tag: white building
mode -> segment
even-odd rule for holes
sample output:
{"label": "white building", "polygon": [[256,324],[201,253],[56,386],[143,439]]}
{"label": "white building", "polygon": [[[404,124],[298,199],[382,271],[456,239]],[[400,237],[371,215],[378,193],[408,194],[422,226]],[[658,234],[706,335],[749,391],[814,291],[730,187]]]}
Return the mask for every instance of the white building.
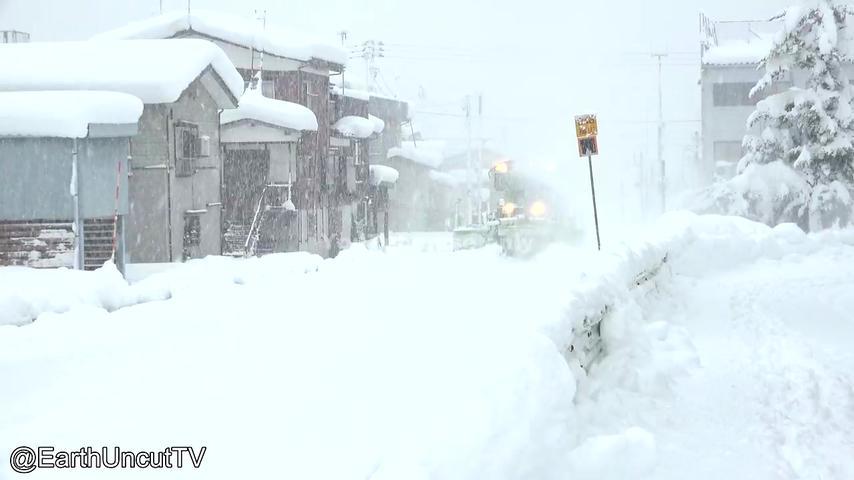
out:
{"label": "white building", "polygon": [[[784,91],[793,86],[803,87],[805,83],[804,72],[794,72],[787,78],[776,82],[773,86],[752,98],[748,94],[765,72],[760,67],[760,62],[769,52],[775,38],[783,27],[782,18],[760,21],[713,21],[701,14],[701,84],[702,146],[703,150],[702,177],[708,184],[716,178],[730,178],[736,174],[737,165],[743,154],[743,139],[747,132],[747,120],[754,110],[757,103],[770,95]],[[847,71],[850,78],[854,72],[854,65],[848,64]]]}

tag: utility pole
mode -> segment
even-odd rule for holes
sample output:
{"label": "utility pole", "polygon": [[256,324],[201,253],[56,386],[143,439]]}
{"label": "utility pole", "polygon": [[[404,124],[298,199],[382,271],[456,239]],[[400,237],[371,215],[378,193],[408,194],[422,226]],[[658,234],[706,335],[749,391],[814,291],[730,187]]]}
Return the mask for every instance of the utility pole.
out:
{"label": "utility pole", "polygon": [[657,143],[657,152],[660,169],[660,193],[661,211],[663,214],[666,210],[666,192],[667,188],[666,173],[666,162],[663,154],[664,132],[665,124],[663,114],[663,97],[662,74],[662,62],[663,58],[669,55],[666,53],[651,54],[657,59],[658,67],[658,120]]}
{"label": "utility pole", "polygon": [[368,40],[363,43],[361,55],[365,62],[366,66],[366,88],[370,91],[374,91],[374,86],[379,70],[376,64],[377,58],[383,58],[385,53],[385,46],[383,41]]}
{"label": "utility pole", "polygon": [[473,171],[472,140],[471,101],[471,96],[466,94],[465,101],[465,107],[464,105],[466,123],[467,145],[466,151],[467,155],[467,189],[468,193],[467,197],[466,216],[467,216],[466,223],[468,225],[472,223],[473,211],[473,200],[474,194],[473,177],[472,173]]}
{"label": "utility pole", "polygon": [[480,223],[483,219],[482,207],[483,205],[483,199],[478,182],[478,173],[483,167],[483,146],[484,142],[483,137],[483,95],[481,92],[478,96],[478,155],[476,167],[472,173],[475,184],[477,198],[478,212],[478,218]]}

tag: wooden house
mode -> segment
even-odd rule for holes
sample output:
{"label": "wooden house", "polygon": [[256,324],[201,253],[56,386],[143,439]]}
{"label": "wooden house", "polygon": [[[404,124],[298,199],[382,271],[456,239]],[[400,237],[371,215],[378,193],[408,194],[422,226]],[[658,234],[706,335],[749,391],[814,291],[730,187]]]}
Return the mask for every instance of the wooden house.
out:
{"label": "wooden house", "polygon": [[314,246],[304,244],[301,232],[306,228],[293,197],[295,179],[299,174],[301,142],[319,127],[313,111],[301,105],[265,97],[261,93],[263,83],[259,82],[245,92],[237,109],[224,112],[221,119],[222,127],[221,139],[223,154],[224,250],[229,255],[261,255],[266,253],[311,250]]}
{"label": "wooden house", "polygon": [[301,37],[293,32],[286,31],[245,18],[211,11],[195,10],[190,15],[183,11],[150,18],[100,35],[95,39],[166,38],[202,38],[215,43],[225,52],[248,85],[258,71],[262,71],[262,92],[264,96],[305,106],[314,113],[318,124],[317,130],[305,133],[298,144],[296,174],[293,178],[292,194],[300,224],[300,248],[327,255],[331,247],[330,225],[337,225],[329,210],[331,205],[335,205],[334,192],[325,189],[323,175],[329,154],[331,139],[330,76],[341,73],[349,55],[344,49]]}
{"label": "wooden house", "polygon": [[[332,130],[327,169],[327,188],[331,190],[332,210],[331,220],[341,225],[339,231],[333,230],[333,238],[337,238],[340,248],[352,242],[366,240],[368,220],[370,187],[369,182],[369,142],[381,134],[385,123],[369,114],[369,98],[361,93],[342,88],[334,87],[331,93],[331,100],[334,123]],[[335,229],[334,225],[330,225],[330,229]]]}

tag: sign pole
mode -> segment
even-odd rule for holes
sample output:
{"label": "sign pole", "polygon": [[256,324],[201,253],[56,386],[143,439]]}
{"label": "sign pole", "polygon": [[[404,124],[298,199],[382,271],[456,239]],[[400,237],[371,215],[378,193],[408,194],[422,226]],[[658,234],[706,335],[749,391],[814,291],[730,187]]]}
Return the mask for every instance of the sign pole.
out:
{"label": "sign pole", "polygon": [[599,228],[597,202],[596,204],[595,186],[592,165],[592,155],[599,155],[598,139],[598,123],[596,115],[582,115],[575,118],[576,133],[578,140],[579,154],[580,158],[587,157],[590,176],[591,192],[593,205],[594,217],[596,231],[597,249],[601,252],[601,240]]}
{"label": "sign pole", "polygon": [[601,244],[599,227],[598,218],[598,213],[596,200],[594,178],[592,168],[592,155],[588,154],[588,163],[590,175],[591,191],[593,204],[594,218],[596,231],[597,245],[597,249],[601,251]]}

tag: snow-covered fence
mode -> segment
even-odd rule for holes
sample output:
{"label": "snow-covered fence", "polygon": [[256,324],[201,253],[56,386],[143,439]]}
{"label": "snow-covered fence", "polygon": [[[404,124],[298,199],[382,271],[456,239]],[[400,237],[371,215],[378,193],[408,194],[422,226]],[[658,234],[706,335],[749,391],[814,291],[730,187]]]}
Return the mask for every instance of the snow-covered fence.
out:
{"label": "snow-covered fence", "polygon": [[[602,335],[602,325],[608,318],[609,314],[617,308],[618,296],[614,296],[609,299],[597,310],[592,313],[585,313],[582,319],[576,321],[572,330],[572,338],[563,355],[570,362],[577,361],[580,366],[586,370],[604,354],[606,350]],[[633,276],[626,289],[629,294],[649,286],[656,281],[659,275],[666,268],[669,256],[665,253],[659,260]],[[607,281],[604,281],[602,287],[607,287]]]}

